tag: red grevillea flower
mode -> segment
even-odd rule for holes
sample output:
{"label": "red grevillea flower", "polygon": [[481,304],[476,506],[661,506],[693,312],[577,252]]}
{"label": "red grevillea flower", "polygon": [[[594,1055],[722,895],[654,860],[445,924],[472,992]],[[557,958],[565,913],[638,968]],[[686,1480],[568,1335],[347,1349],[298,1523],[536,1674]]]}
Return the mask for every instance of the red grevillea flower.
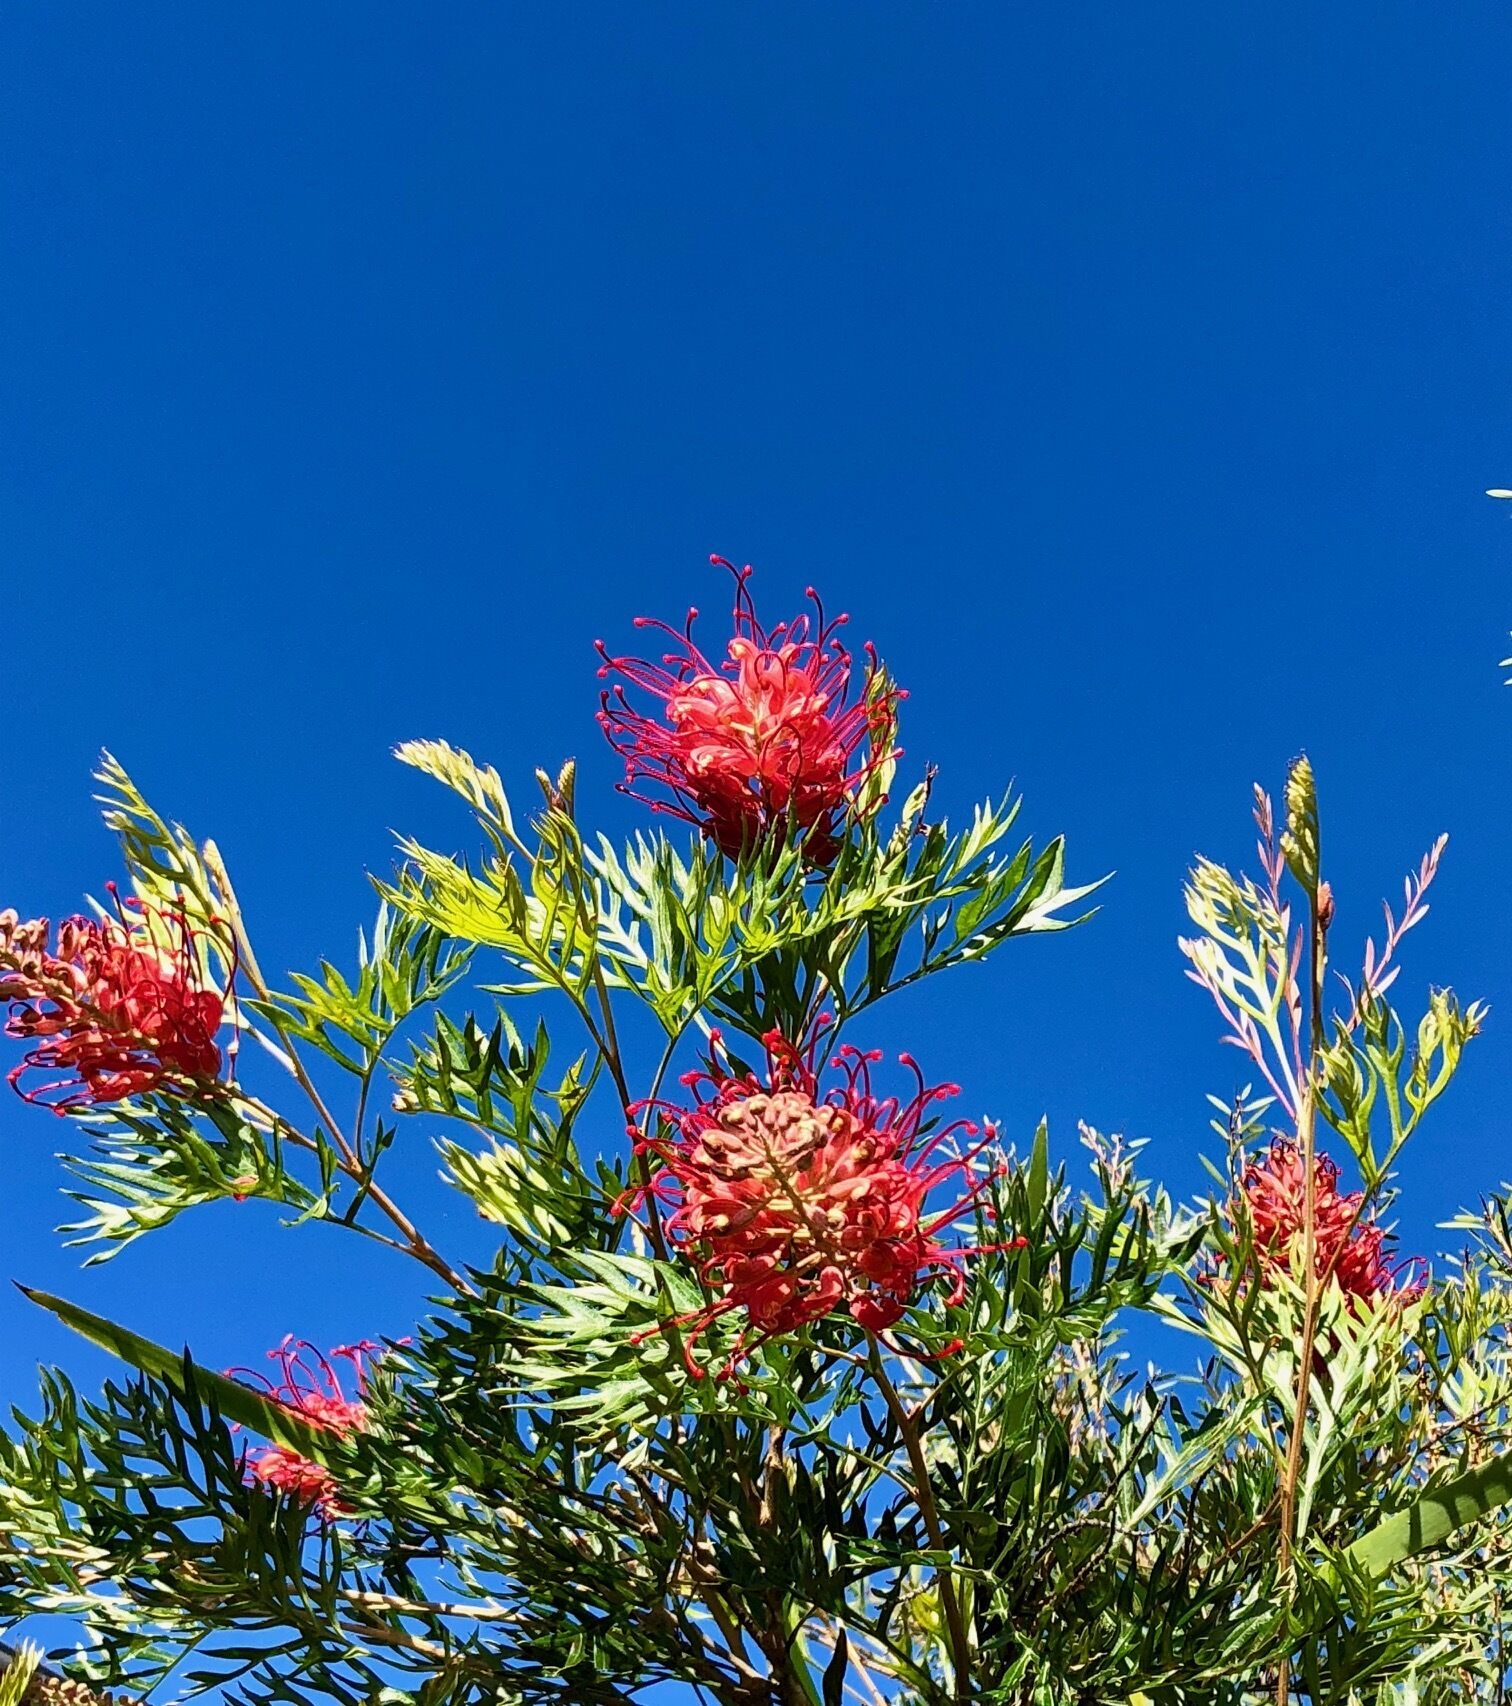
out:
{"label": "red grevillea flower", "polygon": [[[676,1323],[691,1328],[683,1353],[695,1378],[703,1373],[691,1356],[698,1337],[717,1318],[743,1308],[748,1319],[720,1376],[730,1376],[751,1346],[842,1309],[868,1330],[885,1329],[898,1321],[932,1272],[949,1273],[948,1301],[959,1302],[965,1293],[964,1261],[984,1247],[946,1247],[937,1235],[971,1209],[995,1174],[972,1166],[996,1132],[962,1120],[944,1125],[921,1140],[921,1129],[935,1103],[959,1093],[955,1085],[927,1086],[910,1056],[900,1056],[917,1084],[909,1099],[879,1098],[872,1089],[871,1068],[883,1056],[844,1045],[831,1062],[840,1082],[821,1092],[815,1066],[824,1020],[806,1047],[800,1050],[775,1031],[766,1034],[767,1072],[740,1077],[725,1069],[690,1073],[682,1081],[697,1097],[691,1110],[652,1105],[661,1135],[637,1134],[637,1150],[659,1164],[648,1185],[629,1195],[632,1204],[652,1195],[666,1211],[665,1229],[694,1259],[718,1298]],[[964,1180],[965,1191],[949,1206],[930,1214],[925,1201],[937,1185]],[[941,1156],[941,1146],[958,1134],[971,1141],[964,1152]]]}
{"label": "red grevillea flower", "polygon": [[[136,899],[117,900],[117,916],[98,919],[74,916],[59,923],[52,948],[48,948],[48,920],[20,921],[13,911],[0,912],[0,1002],[10,1003],[3,1032],[33,1045],[7,1079],[24,1098],[63,1111],[75,1106],[108,1103],[168,1084],[179,1086],[216,1079],[222,1064],[216,1039],[230,990],[208,988],[200,935],[181,909],[149,909]],[[30,1089],[21,1082],[29,1071],[54,1075]]]}
{"label": "red grevillea flower", "polygon": [[[276,1382],[250,1370],[232,1371],[264,1388],[273,1399],[314,1427],[343,1438],[366,1429],[369,1415],[364,1401],[367,1364],[383,1347],[370,1342],[335,1348],[328,1355],[290,1336],[268,1356],[279,1365],[280,1378]],[[276,1444],[252,1449],[246,1458],[251,1479],[284,1493],[328,1520],[349,1509],[342,1500],[332,1471],[286,1446]],[[350,1364],[354,1395],[348,1397],[335,1366],[338,1361]]]}
{"label": "red grevillea flower", "polygon": [[768,630],[758,621],[747,585],[752,571],[713,557],[735,576],[734,634],[718,662],[707,657],[692,640],[693,609],[682,632],[652,618],[637,618],[636,626],[664,631],[678,646],[658,663],[611,655],[600,641],[601,677],[617,676],[661,702],[659,718],[634,710],[621,683],[604,692],[599,721],[626,764],[625,792],[644,780],[666,787],[672,798],[646,802],[701,826],[724,852],[732,856],[791,825],[805,833],[808,853],[822,863],[834,858],[841,821],[865,778],[889,752],[902,692],[886,684],[869,643],[858,697],[848,704],[855,660],[837,637],[846,616],[827,620],[817,594],[808,589],[816,610]]}
{"label": "red grevillea flower", "polygon": [[[1387,1294],[1411,1296],[1422,1288],[1411,1276],[1404,1283],[1400,1266],[1393,1262],[1385,1230],[1361,1210],[1362,1193],[1340,1193],[1338,1165],[1321,1154],[1314,1157],[1314,1265],[1317,1276],[1333,1278],[1352,1303],[1371,1302]],[[1295,1272],[1294,1261],[1302,1261],[1305,1235],[1306,1173],[1298,1144],[1278,1138],[1262,1158],[1248,1162],[1238,1184],[1245,1199],[1256,1257],[1265,1271]]]}

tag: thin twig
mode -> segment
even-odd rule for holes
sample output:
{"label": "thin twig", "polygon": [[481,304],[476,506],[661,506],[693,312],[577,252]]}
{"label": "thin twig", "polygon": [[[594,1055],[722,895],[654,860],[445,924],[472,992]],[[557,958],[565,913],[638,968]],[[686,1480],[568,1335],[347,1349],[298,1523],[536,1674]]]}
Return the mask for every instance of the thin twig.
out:
{"label": "thin twig", "polygon": [[[600,962],[595,954],[593,962],[593,981],[602,1019],[602,1036],[590,1023],[590,1030],[597,1042],[619,1096],[628,1129],[634,1130],[636,1119],[636,1104],[631,1094],[623,1066],[610,997]],[[642,1149],[637,1153],[636,1160],[647,1216],[647,1230],[657,1258],[663,1262],[670,1260],[656,1198],[651,1188],[650,1162]]]}
{"label": "thin twig", "polygon": [[[1310,896],[1309,973],[1311,1015],[1310,1048],[1299,1111],[1298,1134],[1304,1178],[1304,1310],[1299,1344],[1292,1426],[1279,1494],[1279,1554],[1282,1579],[1290,1593],[1296,1535],[1297,1492],[1302,1472],[1313,1360],[1323,1286],[1316,1271],[1316,1186],[1315,1169],[1319,1058],[1324,1046],[1323,986],[1326,961],[1326,926],[1320,912],[1316,884]],[[1290,1695],[1290,1654],[1283,1650],[1278,1663],[1276,1706],[1288,1706]]]}
{"label": "thin twig", "polygon": [[[338,1169],[356,1185],[392,1223],[400,1235],[399,1239],[389,1238],[371,1228],[348,1222],[356,1230],[420,1261],[440,1277],[459,1295],[473,1295],[473,1288],[429,1243],[399,1207],[372,1179],[367,1169],[342,1145],[335,1149]],[[267,1104],[238,1087],[234,1091],[234,1100],[258,1117],[265,1127],[285,1141],[307,1152],[319,1154],[319,1145]]]}
{"label": "thin twig", "polygon": [[[950,1550],[935,1502],[927,1464],[915,1420],[902,1401],[886,1371],[877,1335],[867,1330],[871,1370],[881,1394],[897,1426],[914,1473],[913,1495],[934,1550],[943,1554]],[[951,1639],[956,1699],[961,1702],[968,1698],[970,1651],[965,1626],[946,1562],[936,1567],[937,1589]]]}
{"label": "thin twig", "polygon": [[269,1018],[283,1045],[289,1070],[308,1098],[340,1160],[342,1171],[366,1194],[399,1231],[407,1251],[443,1279],[459,1296],[473,1293],[462,1276],[441,1257],[398,1206],[373,1180],[369,1169],[363,1167],[360,1154],[348,1141],[300,1058],[255,955],[237,897],[219,852],[208,843],[205,852],[207,866],[221,891],[237,947],[241,968],[260,1000],[269,1010]]}

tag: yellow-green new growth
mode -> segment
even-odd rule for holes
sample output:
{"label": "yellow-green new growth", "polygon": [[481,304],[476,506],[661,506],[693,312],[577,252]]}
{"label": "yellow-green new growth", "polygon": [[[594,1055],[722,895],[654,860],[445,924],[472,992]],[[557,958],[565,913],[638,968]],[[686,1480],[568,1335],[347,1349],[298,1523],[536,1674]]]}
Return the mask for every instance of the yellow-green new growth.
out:
{"label": "yellow-green new growth", "polygon": [[1294,761],[1288,775],[1284,792],[1286,823],[1281,839],[1281,848],[1291,874],[1312,900],[1316,900],[1320,878],[1319,861],[1319,824],[1315,777],[1309,760],[1304,753]]}

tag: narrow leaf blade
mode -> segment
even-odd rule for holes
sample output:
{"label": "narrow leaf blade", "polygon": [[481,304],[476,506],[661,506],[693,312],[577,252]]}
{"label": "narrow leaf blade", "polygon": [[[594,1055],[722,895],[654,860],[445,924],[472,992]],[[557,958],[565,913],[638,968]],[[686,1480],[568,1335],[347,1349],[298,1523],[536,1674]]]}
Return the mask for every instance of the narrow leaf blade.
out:
{"label": "narrow leaf blade", "polygon": [[[212,1399],[224,1417],[317,1462],[324,1462],[323,1444],[330,1439],[273,1399],[232,1378],[191,1364],[196,1388]],[[187,1353],[174,1353],[148,1339],[82,1307],[37,1289],[19,1286],[24,1295],[91,1342],[143,1373],[182,1386],[188,1361]]]}
{"label": "narrow leaf blade", "polygon": [[1349,1559],[1373,1575],[1380,1576],[1401,1561],[1436,1546],[1460,1528],[1483,1517],[1512,1500],[1512,1453],[1504,1453],[1451,1481],[1433,1489],[1405,1509],[1393,1513],[1353,1543],[1346,1552]]}

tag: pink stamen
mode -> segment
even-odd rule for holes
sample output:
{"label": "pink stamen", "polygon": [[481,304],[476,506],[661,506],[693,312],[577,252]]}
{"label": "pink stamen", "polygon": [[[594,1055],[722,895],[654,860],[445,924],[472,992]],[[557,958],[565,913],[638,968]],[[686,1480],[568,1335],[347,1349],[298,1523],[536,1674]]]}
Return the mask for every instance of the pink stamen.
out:
{"label": "pink stamen", "polygon": [[[992,1129],[963,1155],[930,1162],[942,1141],[956,1134],[978,1137],[977,1124],[961,1120],[920,1141],[926,1111],[954,1086],[926,1087],[922,1078],[908,1102],[874,1095],[869,1070],[879,1054],[843,1045],[832,1062],[842,1082],[823,1092],[815,1066],[828,1017],[822,1015],[801,1047],[774,1031],[765,1036],[766,1074],[735,1076],[716,1044],[709,1068],[683,1077],[695,1106],[647,1105],[635,1148],[659,1164],[648,1183],[628,1190],[618,1206],[624,1212],[653,1198],[666,1211],[664,1226],[717,1294],[709,1304],[647,1331],[686,1330],[682,1352],[690,1370],[703,1376],[693,1352],[715,1321],[743,1309],[746,1322],[717,1376],[728,1379],[759,1343],[841,1310],[874,1332],[899,1322],[933,1274],[949,1274],[946,1302],[959,1303],[966,1294],[965,1260],[980,1250],[1014,1248],[1016,1243],[950,1248],[937,1235],[975,1209],[1000,1168],[979,1175],[974,1162],[996,1135]],[[954,1177],[968,1186],[951,1206],[927,1214],[928,1194]]]}

